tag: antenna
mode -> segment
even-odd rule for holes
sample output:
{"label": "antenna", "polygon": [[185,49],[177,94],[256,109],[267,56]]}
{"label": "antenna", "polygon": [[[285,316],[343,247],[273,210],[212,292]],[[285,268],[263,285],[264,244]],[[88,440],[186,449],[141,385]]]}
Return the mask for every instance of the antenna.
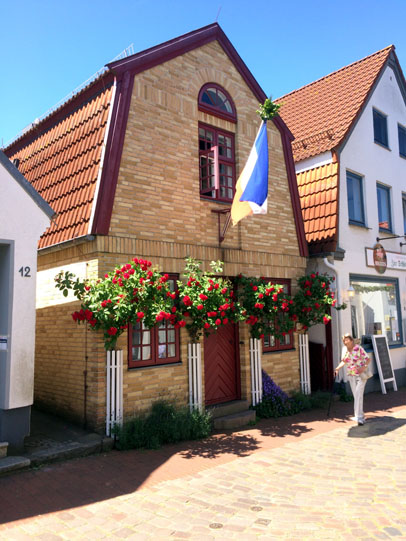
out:
{"label": "antenna", "polygon": [[217,23],[218,21],[218,17],[219,19],[220,12],[222,8],[222,6],[220,6],[218,10],[215,22]]}

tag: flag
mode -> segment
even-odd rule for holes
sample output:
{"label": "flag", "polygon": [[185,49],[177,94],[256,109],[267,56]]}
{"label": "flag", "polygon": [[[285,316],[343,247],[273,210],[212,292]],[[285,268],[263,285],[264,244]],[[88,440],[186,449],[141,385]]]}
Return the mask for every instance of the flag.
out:
{"label": "flag", "polygon": [[234,226],[242,219],[251,214],[267,214],[268,178],[268,153],[267,130],[266,121],[263,121],[259,130],[247,162],[236,184],[236,190],[231,209],[231,217]]}

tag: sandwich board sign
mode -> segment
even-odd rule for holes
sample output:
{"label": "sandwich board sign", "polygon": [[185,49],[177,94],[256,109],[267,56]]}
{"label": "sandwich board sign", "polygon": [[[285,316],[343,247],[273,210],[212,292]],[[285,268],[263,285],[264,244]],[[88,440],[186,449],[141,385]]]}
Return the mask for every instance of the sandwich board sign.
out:
{"label": "sandwich board sign", "polygon": [[389,382],[393,382],[393,386],[395,391],[397,391],[397,386],[390,356],[388,344],[387,339],[385,335],[372,335],[372,340],[376,364],[377,366],[381,385],[382,393],[386,395],[386,389],[385,384]]}

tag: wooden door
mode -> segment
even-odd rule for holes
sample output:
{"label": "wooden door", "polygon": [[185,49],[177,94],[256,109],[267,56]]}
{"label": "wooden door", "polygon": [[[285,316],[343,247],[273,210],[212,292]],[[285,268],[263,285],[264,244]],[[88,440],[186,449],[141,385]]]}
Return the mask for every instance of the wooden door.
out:
{"label": "wooden door", "polygon": [[231,401],[240,398],[239,356],[238,342],[236,325],[232,324],[228,324],[211,333],[204,341],[205,390],[205,401],[206,405],[216,404]]}

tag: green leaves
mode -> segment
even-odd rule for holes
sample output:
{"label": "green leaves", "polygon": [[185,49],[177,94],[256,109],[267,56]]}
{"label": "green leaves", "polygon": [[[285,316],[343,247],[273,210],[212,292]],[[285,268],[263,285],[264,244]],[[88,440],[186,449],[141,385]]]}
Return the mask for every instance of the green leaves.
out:
{"label": "green leaves", "polygon": [[271,119],[279,114],[279,110],[281,106],[281,105],[275,103],[269,98],[270,99],[266,99],[264,103],[259,105],[257,112],[263,121],[266,121]]}

